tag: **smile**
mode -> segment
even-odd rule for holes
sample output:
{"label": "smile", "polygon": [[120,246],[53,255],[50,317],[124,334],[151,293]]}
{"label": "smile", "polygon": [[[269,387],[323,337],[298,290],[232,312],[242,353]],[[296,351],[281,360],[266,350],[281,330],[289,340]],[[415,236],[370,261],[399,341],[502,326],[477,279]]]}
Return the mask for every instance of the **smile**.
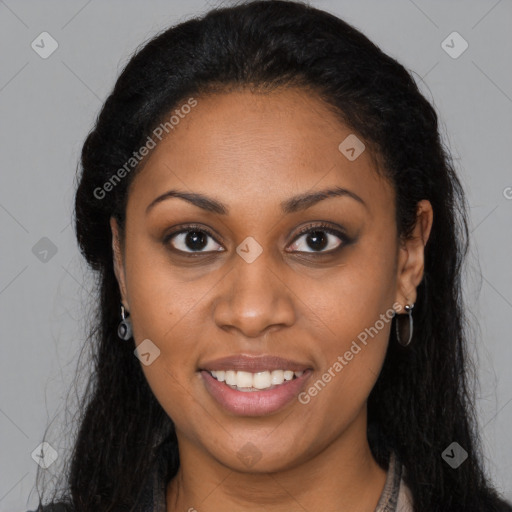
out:
{"label": "smile", "polygon": [[312,373],[310,369],[293,371],[289,370],[282,370],[262,371],[255,373],[243,371],[221,370],[203,370],[199,372],[208,393],[225,411],[238,416],[262,416],[278,412],[294,401],[305,386]]}
{"label": "smile", "polygon": [[253,373],[245,371],[223,370],[212,371],[208,372],[219,382],[223,382],[233,389],[244,392],[252,392],[262,390],[270,390],[281,385],[286,381],[290,381],[302,376],[305,371],[279,370],[264,371]]}

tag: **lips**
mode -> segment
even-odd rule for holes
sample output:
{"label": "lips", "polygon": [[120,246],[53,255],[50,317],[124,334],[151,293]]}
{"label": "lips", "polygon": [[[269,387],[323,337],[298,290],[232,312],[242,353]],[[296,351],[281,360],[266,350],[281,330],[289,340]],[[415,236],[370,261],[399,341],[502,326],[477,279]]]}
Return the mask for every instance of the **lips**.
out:
{"label": "lips", "polygon": [[278,370],[287,370],[295,372],[305,371],[311,369],[311,365],[292,360],[270,355],[253,356],[241,355],[230,356],[205,362],[199,365],[199,370],[213,371],[217,371],[221,370],[226,371],[230,370],[235,371],[244,371],[254,373]]}
{"label": "lips", "polygon": [[[304,387],[312,372],[312,365],[271,355],[251,356],[240,354],[205,362],[200,364],[199,371],[206,389],[212,398],[226,411],[236,415],[249,416],[258,416],[271,414],[280,410],[293,401]],[[267,381],[270,373],[276,380],[276,384]],[[231,379],[233,384],[241,384],[241,388],[225,381]]]}
{"label": "lips", "polygon": [[233,389],[224,382],[220,382],[211,375],[209,371],[203,370],[200,374],[206,389],[210,395],[225,411],[238,416],[263,416],[278,412],[295,400],[304,388],[311,374],[311,370],[306,370],[301,376],[266,390],[245,391]]}

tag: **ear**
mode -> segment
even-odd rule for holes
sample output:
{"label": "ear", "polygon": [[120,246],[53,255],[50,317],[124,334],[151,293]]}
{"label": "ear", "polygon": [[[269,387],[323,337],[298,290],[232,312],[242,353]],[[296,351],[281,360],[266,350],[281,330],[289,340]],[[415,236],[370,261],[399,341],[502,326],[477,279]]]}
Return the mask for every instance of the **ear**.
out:
{"label": "ear", "polygon": [[129,305],[127,299],[125,276],[124,263],[120,240],[119,229],[116,219],[112,216],[110,219],[110,224],[112,232],[112,241],[113,261],[114,271],[120,289],[121,299],[125,309],[129,310]]}
{"label": "ear", "polygon": [[421,282],[424,272],[424,249],[430,235],[433,221],[433,210],[431,204],[428,200],[421,200],[417,206],[417,212],[416,223],[411,236],[407,239],[401,239],[399,251],[397,275],[397,287],[396,302],[402,306],[399,312],[403,311],[405,304],[415,303],[417,296],[417,287]]}

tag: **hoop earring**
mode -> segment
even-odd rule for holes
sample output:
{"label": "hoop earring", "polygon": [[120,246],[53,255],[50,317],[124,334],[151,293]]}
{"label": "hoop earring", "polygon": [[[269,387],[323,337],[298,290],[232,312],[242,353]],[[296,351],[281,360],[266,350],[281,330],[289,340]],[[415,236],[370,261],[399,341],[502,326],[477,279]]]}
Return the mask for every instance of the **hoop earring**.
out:
{"label": "hoop earring", "polygon": [[117,333],[119,338],[123,340],[127,340],[131,339],[132,335],[132,331],[131,320],[125,316],[125,308],[121,303],[121,316],[122,320],[119,322]]}
{"label": "hoop earring", "polygon": [[397,340],[400,345],[405,347],[409,345],[412,339],[413,331],[413,323],[412,310],[414,307],[414,303],[410,305],[406,304],[404,308],[407,314],[397,315],[396,320],[396,332]]}

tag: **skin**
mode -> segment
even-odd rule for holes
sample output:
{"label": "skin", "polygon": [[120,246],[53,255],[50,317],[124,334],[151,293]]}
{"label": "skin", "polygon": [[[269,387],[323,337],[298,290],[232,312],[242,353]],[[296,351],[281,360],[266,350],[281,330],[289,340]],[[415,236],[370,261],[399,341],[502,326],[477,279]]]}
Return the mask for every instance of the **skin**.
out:
{"label": "skin", "polygon": [[[387,476],[372,457],[366,436],[366,401],[376,381],[386,353],[391,323],[387,323],[307,405],[294,400],[278,412],[263,416],[239,416],[225,411],[209,394],[197,369],[205,361],[236,354],[270,354],[305,362],[313,368],[306,389],[326,372],[365,328],[370,327],[396,302],[402,305],[414,303],[424,267],[424,249],[432,224],[432,208],[428,201],[419,202],[417,220],[412,239],[400,240],[395,223],[394,189],[377,174],[368,148],[353,162],[344,157],[337,147],[351,132],[317,97],[299,89],[284,89],[265,94],[242,91],[199,97],[197,106],[156,146],[130,187],[126,213],[126,236],[121,241],[116,221],[111,219],[115,268],[124,306],[130,311],[136,345],[148,338],[161,350],[159,358],[142,369],[156,397],[176,425],[181,461],[179,472],[167,486],[167,510],[223,511],[228,510],[261,511],[374,511]],[[279,204],[294,195],[340,186],[360,196],[365,205],[347,196],[328,198],[303,211],[284,215]],[[205,235],[209,245],[202,252],[220,250],[189,259],[177,251],[195,252],[182,235],[163,243],[166,233],[189,222],[212,230],[217,239]],[[224,203],[230,212],[224,215],[208,212],[178,197],[161,201],[146,214],[147,205],[169,189],[206,194]],[[320,255],[305,235],[298,235],[299,228],[321,222],[343,229],[355,240],[347,245],[335,235],[325,233],[328,243],[323,252],[342,247],[330,255]],[[264,250],[250,265],[235,250],[250,235]],[[249,441],[262,458],[249,467],[237,455]]]}

